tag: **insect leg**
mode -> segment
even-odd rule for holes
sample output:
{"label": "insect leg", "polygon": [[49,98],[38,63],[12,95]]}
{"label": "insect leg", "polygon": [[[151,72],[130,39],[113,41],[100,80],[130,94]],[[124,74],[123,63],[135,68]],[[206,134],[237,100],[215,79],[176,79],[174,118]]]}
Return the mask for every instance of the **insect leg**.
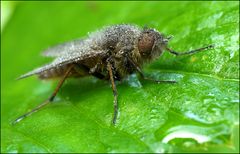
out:
{"label": "insect leg", "polygon": [[71,70],[73,66],[72,64],[67,70],[62,78],[59,82],[56,88],[50,97],[45,101],[30,111],[19,117],[15,120],[14,120],[12,124],[16,124],[17,123],[23,119],[29,116],[33,113],[38,111],[39,110],[43,107],[47,105],[53,101],[60,88],[63,84],[65,80],[68,76],[71,71]]}
{"label": "insect leg", "polygon": [[107,64],[107,68],[109,75],[112,87],[114,98],[114,112],[112,122],[114,125],[116,122],[116,121],[118,113],[118,95],[115,83],[113,72],[112,67],[112,65],[109,61]]}
{"label": "insect leg", "polygon": [[127,56],[128,59],[135,68],[140,75],[142,79],[143,78],[145,80],[154,81],[152,82],[161,83],[176,83],[176,81],[166,80],[157,80],[150,78],[146,77],[139,66],[136,64],[135,63],[135,62],[131,60],[132,59]]}
{"label": "insect leg", "polygon": [[181,55],[185,55],[194,54],[198,52],[210,49],[214,48],[214,45],[211,45],[197,49],[189,51],[183,52],[177,52],[167,47],[166,46],[166,50],[173,54],[177,56]]}

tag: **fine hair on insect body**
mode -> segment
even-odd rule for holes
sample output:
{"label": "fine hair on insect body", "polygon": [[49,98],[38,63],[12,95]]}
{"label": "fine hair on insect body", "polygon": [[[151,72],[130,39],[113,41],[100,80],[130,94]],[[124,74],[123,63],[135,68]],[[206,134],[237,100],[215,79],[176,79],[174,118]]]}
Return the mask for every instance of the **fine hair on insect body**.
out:
{"label": "fine hair on insect body", "polygon": [[172,37],[170,36],[166,37],[155,29],[145,27],[143,28],[136,25],[126,24],[122,24],[118,25],[108,26],[100,30],[90,34],[88,37],[61,44],[54,47],[50,48],[43,52],[43,56],[55,58],[51,63],[35,69],[19,77],[18,79],[25,78],[36,74],[41,79],[59,79],[57,86],[51,96],[42,103],[30,111],[19,117],[12,123],[14,124],[18,122],[52,102],[64,82],[67,78],[74,77],[78,78],[90,75],[102,80],[106,80],[110,81],[114,97],[113,106],[113,114],[112,123],[115,124],[118,116],[118,94],[116,86],[116,81],[121,81],[127,76],[135,72],[139,73],[142,79],[153,81],[157,83],[174,83],[177,81],[163,80],[157,80],[146,77],[142,71],[143,64],[150,62],[162,55],[165,50],[177,56],[194,54],[198,52],[213,48],[213,44],[193,50],[184,52],[178,52],[168,47],[168,42]]}

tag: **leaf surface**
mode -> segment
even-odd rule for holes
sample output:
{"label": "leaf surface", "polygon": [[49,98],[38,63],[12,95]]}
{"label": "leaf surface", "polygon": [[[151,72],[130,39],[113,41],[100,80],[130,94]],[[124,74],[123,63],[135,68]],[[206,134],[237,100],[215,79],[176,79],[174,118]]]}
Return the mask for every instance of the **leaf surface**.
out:
{"label": "leaf surface", "polygon": [[[21,2],[16,5],[14,13],[1,34],[2,41],[1,54],[1,152],[114,152],[239,152],[239,21],[239,2],[233,2]],[[161,80],[176,80],[177,84],[156,84],[139,79],[136,75],[129,76],[125,81],[117,84],[119,95],[119,103],[120,113],[115,127],[110,124],[113,111],[113,97],[109,83],[91,77],[80,79],[70,79],[63,86],[54,103],[13,126],[9,124],[18,116],[29,110],[49,97],[58,81],[41,81],[33,77],[19,81],[13,80],[20,75],[52,60],[40,56],[41,51],[53,45],[85,36],[90,32],[97,30],[103,26],[120,23],[132,23],[142,26],[146,25],[157,29],[167,35],[175,35],[168,46],[175,50],[180,51],[197,48],[211,44],[215,44],[215,49],[188,56],[176,57],[166,52],[155,61],[144,66],[144,71],[147,76]]]}

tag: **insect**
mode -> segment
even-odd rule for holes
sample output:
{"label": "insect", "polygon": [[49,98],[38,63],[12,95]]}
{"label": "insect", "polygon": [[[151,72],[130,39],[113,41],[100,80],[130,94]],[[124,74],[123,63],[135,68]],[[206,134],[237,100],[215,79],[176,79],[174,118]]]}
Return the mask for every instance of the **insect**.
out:
{"label": "insect", "polygon": [[149,78],[145,76],[141,69],[144,63],[150,62],[160,56],[165,50],[177,56],[193,54],[205,50],[213,48],[213,45],[209,45],[201,48],[185,52],[177,52],[168,47],[168,43],[172,36],[166,37],[155,29],[145,27],[143,28],[136,25],[124,24],[118,25],[108,26],[94,33],[89,34],[86,38],[73,41],[50,48],[43,52],[44,56],[56,58],[52,62],[44,66],[38,68],[19,77],[19,79],[25,78],[36,74],[41,79],[54,79],[59,78],[60,80],[51,96],[41,104],[18,118],[13,123],[15,124],[53,101],[60,88],[66,79],[70,77],[74,77],[93,76],[100,79],[110,81],[114,97],[113,110],[114,110],[113,114],[112,123],[115,124],[116,122],[118,111],[118,94],[115,82],[120,81],[130,74],[138,72],[143,79],[150,80],[159,83],[165,82],[168,83],[175,83],[175,81],[170,81],[166,80],[162,81]]}

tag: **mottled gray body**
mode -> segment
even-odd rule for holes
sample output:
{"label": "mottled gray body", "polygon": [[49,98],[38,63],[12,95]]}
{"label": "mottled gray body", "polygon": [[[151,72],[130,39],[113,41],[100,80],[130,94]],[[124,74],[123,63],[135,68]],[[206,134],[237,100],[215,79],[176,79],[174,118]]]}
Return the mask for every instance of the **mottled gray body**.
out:
{"label": "mottled gray body", "polygon": [[[114,72],[116,80],[120,80],[125,77],[125,76],[134,72],[134,69],[126,57],[127,54],[134,62],[140,66],[143,64],[144,60],[148,60],[153,54],[149,57],[144,57],[140,53],[138,43],[141,36],[144,30],[137,26],[133,25],[117,25],[113,26],[107,27],[101,30],[91,34],[86,38],[77,40],[50,48],[44,52],[44,56],[54,57],[55,59],[53,62],[42,67],[36,69],[20,77],[22,78],[36,74],[42,79],[49,79],[63,76],[69,65],[73,63],[76,65],[69,75],[69,77],[80,77],[88,75],[93,75],[99,78],[108,79],[107,74],[108,74],[106,69],[107,61],[110,60],[114,68]],[[161,54],[161,50],[157,52]]]}

